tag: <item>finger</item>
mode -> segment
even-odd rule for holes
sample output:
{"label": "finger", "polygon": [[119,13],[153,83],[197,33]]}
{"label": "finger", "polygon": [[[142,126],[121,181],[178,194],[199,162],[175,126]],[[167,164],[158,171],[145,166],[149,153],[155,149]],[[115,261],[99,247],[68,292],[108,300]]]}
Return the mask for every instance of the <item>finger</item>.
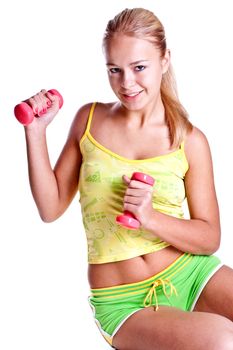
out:
{"label": "finger", "polygon": [[47,92],[46,95],[50,101],[55,102],[59,102],[59,97],[56,95],[49,92]]}
{"label": "finger", "polygon": [[59,97],[56,95],[49,92],[47,92],[46,95],[50,102],[50,108],[54,108],[56,110],[60,109],[59,108]]}
{"label": "finger", "polygon": [[146,184],[140,181],[135,180],[131,180],[129,186],[129,188],[147,189],[153,189],[153,186],[152,186],[148,184]]}
{"label": "finger", "polygon": [[135,196],[133,195],[138,196],[144,196],[146,193],[153,194],[154,190],[154,188],[152,186],[140,188],[132,187],[131,188],[130,184],[126,190],[125,194]]}
{"label": "finger", "polygon": [[[148,192],[147,188],[146,191],[143,187],[143,189],[133,188],[128,187],[125,193],[125,195],[132,196],[141,197],[146,193]],[[150,193],[153,191],[149,191]]]}
{"label": "finger", "polygon": [[138,209],[138,206],[134,204],[128,203],[124,203],[123,209],[126,211],[130,211],[129,212],[134,214],[136,217],[136,213]]}
{"label": "finger", "polygon": [[43,110],[43,106],[41,98],[38,92],[38,94],[35,95],[30,98],[29,99],[28,101],[33,110],[33,111],[35,115],[39,115],[42,111]]}
{"label": "finger", "polygon": [[48,94],[47,90],[43,89],[42,88],[41,93],[43,93],[43,94],[46,98],[46,104],[48,108],[50,107],[52,103],[50,99],[49,99],[47,95],[48,95]]}
{"label": "finger", "polygon": [[37,115],[39,110],[38,105],[38,104],[35,99],[34,96],[31,97],[27,100],[24,101],[29,104],[32,109],[34,114]]}
{"label": "finger", "polygon": [[141,197],[135,197],[129,196],[125,196],[124,199],[124,204],[128,204],[139,205],[141,202]]}
{"label": "finger", "polygon": [[39,93],[35,95],[35,99],[38,104],[38,108],[39,108],[37,115],[38,113],[38,116],[40,116],[46,113],[47,111],[47,99],[44,93],[42,91],[40,92]]}
{"label": "finger", "polygon": [[127,185],[131,184],[130,183],[130,178],[128,176],[124,175],[122,176],[123,182]]}

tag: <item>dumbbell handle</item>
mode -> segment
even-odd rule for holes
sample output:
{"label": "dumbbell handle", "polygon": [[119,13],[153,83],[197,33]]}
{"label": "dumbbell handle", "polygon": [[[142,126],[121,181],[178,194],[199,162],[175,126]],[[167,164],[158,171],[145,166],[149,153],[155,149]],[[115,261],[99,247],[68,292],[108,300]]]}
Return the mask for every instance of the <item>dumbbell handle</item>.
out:
{"label": "dumbbell handle", "polygon": [[[134,215],[128,211],[124,211],[124,213],[116,217],[116,222],[121,225],[127,228],[132,229],[138,229],[140,226],[140,222],[136,219]],[[134,180],[142,182],[147,184],[153,186],[155,181],[152,177],[146,174],[139,172],[134,172],[131,178],[131,180]]]}
{"label": "dumbbell handle", "polygon": [[[16,105],[14,109],[14,113],[16,118],[21,124],[26,125],[30,124],[33,120],[36,114],[34,113],[32,107],[31,109],[30,105],[25,102],[21,102],[20,104]],[[49,89],[48,92],[59,97],[59,108],[61,108],[63,104],[63,98],[61,94],[55,89]]]}

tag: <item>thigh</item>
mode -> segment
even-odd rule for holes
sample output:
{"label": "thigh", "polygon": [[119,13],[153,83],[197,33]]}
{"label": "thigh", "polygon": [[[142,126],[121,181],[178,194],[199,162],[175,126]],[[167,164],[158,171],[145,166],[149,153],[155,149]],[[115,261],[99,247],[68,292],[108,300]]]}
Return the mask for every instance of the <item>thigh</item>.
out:
{"label": "thigh", "polygon": [[228,318],[233,322],[233,295],[232,291],[233,283],[233,269],[229,267],[224,265],[213,275],[206,285],[201,294],[195,306],[194,311],[200,311],[216,313],[224,316]]}
{"label": "thigh", "polygon": [[171,307],[161,306],[158,311],[154,311],[151,307],[146,308],[135,313],[124,323],[113,338],[113,345],[116,349],[121,350],[170,350],[203,350],[205,349],[218,350],[233,349],[233,324],[227,319],[221,316],[208,313],[196,312],[187,312]]}

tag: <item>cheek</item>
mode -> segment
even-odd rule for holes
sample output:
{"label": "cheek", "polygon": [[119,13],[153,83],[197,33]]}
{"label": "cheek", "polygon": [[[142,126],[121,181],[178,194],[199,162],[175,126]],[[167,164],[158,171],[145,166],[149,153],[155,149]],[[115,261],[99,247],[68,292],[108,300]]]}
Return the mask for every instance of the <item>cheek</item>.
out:
{"label": "cheek", "polygon": [[146,78],[145,82],[147,85],[149,87],[154,90],[159,90],[161,85],[162,77],[162,70],[158,69],[159,70],[153,70],[150,75]]}
{"label": "cheek", "polygon": [[118,77],[114,77],[108,76],[109,82],[110,85],[113,90],[116,90],[119,86],[120,82],[119,84],[119,79],[116,78]]}
{"label": "cheek", "polygon": [[113,89],[111,90],[116,90],[116,86],[114,82],[110,79],[109,78],[109,83],[111,88]]}
{"label": "cheek", "polygon": [[151,77],[146,79],[142,82],[141,81],[141,86],[142,86],[148,90],[152,92],[152,91],[155,92],[159,91],[160,89],[161,82],[161,78],[160,77],[152,76]]}

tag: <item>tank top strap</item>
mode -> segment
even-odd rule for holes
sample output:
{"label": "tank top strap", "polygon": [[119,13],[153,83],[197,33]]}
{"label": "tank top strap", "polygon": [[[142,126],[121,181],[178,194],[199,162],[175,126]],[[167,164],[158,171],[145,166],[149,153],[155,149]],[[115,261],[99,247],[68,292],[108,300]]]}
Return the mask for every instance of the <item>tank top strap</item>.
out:
{"label": "tank top strap", "polygon": [[181,143],[179,148],[184,152],[184,139]]}
{"label": "tank top strap", "polygon": [[189,164],[188,160],[186,156],[185,147],[185,140],[183,140],[180,145],[179,149],[182,151],[183,157],[183,161],[185,169],[185,173],[189,168]]}
{"label": "tank top strap", "polygon": [[92,103],[89,113],[86,127],[85,131],[82,137],[81,136],[80,144],[82,143],[86,136],[90,131],[90,128],[94,112],[95,107],[97,103],[98,102],[93,102],[95,103]]}
{"label": "tank top strap", "polygon": [[86,133],[84,134],[89,133],[92,120],[94,112],[94,110],[96,106],[97,102],[93,102],[95,103],[92,103],[89,114],[86,128],[85,132]]}

